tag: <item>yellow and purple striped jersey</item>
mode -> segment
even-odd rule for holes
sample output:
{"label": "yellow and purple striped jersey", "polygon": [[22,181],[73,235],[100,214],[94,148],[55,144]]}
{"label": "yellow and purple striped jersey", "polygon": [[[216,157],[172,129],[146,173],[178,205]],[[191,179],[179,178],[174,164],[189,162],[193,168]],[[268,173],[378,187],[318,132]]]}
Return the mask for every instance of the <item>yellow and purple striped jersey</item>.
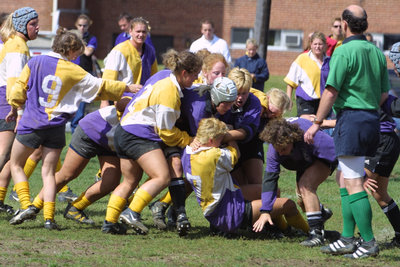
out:
{"label": "yellow and purple striped jersey", "polygon": [[191,185],[194,191],[200,206],[206,219],[215,227],[225,232],[233,232],[240,227],[244,215],[245,205],[244,199],[240,188],[234,182],[230,174],[238,160],[237,150],[229,146],[227,148],[205,147],[201,147],[194,152],[191,147],[187,146],[182,157],[182,164],[185,176]]}
{"label": "yellow and purple striped jersey", "polygon": [[122,81],[128,84],[140,84],[144,85],[147,80],[158,71],[158,67],[154,49],[150,46],[145,44],[143,47],[143,53],[141,56],[133,46],[129,40],[127,40],[114,47],[107,56],[105,60],[105,69],[102,78]]}
{"label": "yellow and purple striped jersey", "polygon": [[322,64],[318,63],[316,58],[310,50],[308,53],[304,53],[300,54],[292,64],[290,68],[288,73],[284,79],[285,83],[296,89],[296,96],[299,96],[306,100],[320,99],[322,92],[324,88],[321,88],[321,69],[324,64],[326,57],[324,57],[324,63]]}
{"label": "yellow and purple striped jersey", "polygon": [[27,63],[18,79],[12,89],[7,100],[14,107],[20,107],[25,104],[25,111],[18,125],[17,130],[19,134],[29,133],[38,129],[44,129],[59,126],[65,124],[70,117],[77,111],[80,102],[90,102],[96,99],[115,100],[119,100],[127,85],[124,82],[105,80],[95,77],[88,73],[79,66],[69,61],[57,53],[52,52],[47,55],[39,56],[33,58]]}
{"label": "yellow and purple striped jersey", "polygon": [[29,49],[24,39],[16,35],[7,40],[4,45],[0,52],[0,119],[4,119],[11,109],[10,105],[7,102],[7,97],[13,86],[20,75],[25,65],[28,61],[30,57],[29,53]]}
{"label": "yellow and purple striped jersey", "polygon": [[190,143],[190,138],[187,132],[180,130],[174,125],[180,116],[181,97],[183,97],[182,90],[174,74],[169,70],[164,70],[155,74],[147,81],[145,85],[135,96],[128,105],[121,120],[121,125],[124,130],[139,137],[151,140],[164,142],[167,146],[178,146],[183,148]]}

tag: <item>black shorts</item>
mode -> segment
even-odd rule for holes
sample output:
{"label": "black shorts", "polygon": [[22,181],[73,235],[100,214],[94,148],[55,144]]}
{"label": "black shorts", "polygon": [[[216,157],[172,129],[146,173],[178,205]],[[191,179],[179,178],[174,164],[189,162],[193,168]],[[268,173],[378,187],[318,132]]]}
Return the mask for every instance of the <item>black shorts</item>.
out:
{"label": "black shorts", "polygon": [[240,229],[247,229],[248,227],[252,227],[253,214],[252,205],[250,201],[245,200],[245,209],[243,219],[240,226]]}
{"label": "black shorts", "polygon": [[90,138],[89,138],[79,125],[78,125],[73,134],[71,138],[70,147],[73,150],[78,154],[84,158],[88,159],[92,158],[96,156],[117,156],[116,153],[108,149],[107,149],[95,142]]}
{"label": "black shorts", "polygon": [[365,157],[365,168],[374,173],[376,173],[383,177],[389,177],[396,163],[399,156],[400,150],[400,141],[398,137],[395,132],[387,133],[382,133],[381,131],[379,146],[374,157]]}
{"label": "black shorts", "polygon": [[[338,161],[336,160],[332,162],[329,161],[325,159],[318,158],[317,160],[321,161],[323,163],[327,166],[329,167],[330,171],[330,176],[334,172],[338,165]],[[300,182],[299,181],[307,168],[308,168],[313,164],[308,164],[310,165],[305,166],[305,168],[301,170],[296,171],[296,182]]]}
{"label": "black shorts", "polygon": [[183,151],[183,149],[177,146],[171,147],[164,144],[163,143],[162,148],[166,159],[168,159],[172,157],[178,157],[180,158]]}
{"label": "black shorts", "polygon": [[264,142],[260,139],[259,138],[257,133],[250,141],[246,143],[242,143],[238,144],[240,152],[240,157],[237,164],[235,165],[240,168],[241,163],[242,163],[250,159],[259,159],[263,161],[264,164]]}
{"label": "black shorts", "polygon": [[16,121],[6,122],[6,120],[4,119],[0,119],[0,132],[5,131],[14,131],[16,125]]}
{"label": "black shorts", "polygon": [[115,147],[118,157],[123,158],[136,160],[146,153],[150,152],[150,151],[158,149],[162,149],[159,142],[142,138],[132,134],[126,131],[119,125],[118,125],[115,131],[114,140]]}
{"label": "black shorts", "polygon": [[320,100],[321,99],[309,100],[304,100],[303,98],[299,97],[297,97],[296,100],[297,112],[297,116],[299,117],[304,114],[316,114],[319,106]]}
{"label": "black shorts", "polygon": [[27,134],[17,134],[16,139],[22,144],[28,147],[35,148],[39,148],[41,145],[48,148],[57,149],[62,149],[65,145],[65,125],[61,126],[39,130],[34,130],[34,132]]}

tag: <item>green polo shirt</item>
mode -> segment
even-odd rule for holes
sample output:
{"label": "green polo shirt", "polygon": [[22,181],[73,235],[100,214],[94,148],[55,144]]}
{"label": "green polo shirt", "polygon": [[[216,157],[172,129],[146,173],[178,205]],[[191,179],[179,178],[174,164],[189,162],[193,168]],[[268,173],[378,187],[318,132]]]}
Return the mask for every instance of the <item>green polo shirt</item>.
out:
{"label": "green polo shirt", "polygon": [[379,108],[379,103],[382,93],[389,91],[390,87],[388,75],[386,59],[383,53],[373,44],[365,40],[365,37],[357,35],[346,39],[341,46],[335,49],[330,62],[330,70],[326,84],[335,88],[338,92],[338,96],[333,106],[336,113],[342,109],[346,108],[359,109],[365,109],[370,110]]}

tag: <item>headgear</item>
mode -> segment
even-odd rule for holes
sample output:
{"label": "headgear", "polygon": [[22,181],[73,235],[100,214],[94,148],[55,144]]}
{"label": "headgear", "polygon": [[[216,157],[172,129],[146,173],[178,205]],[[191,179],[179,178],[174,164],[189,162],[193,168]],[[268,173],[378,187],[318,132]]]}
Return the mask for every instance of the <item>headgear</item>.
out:
{"label": "headgear", "polygon": [[394,43],[389,53],[389,57],[394,64],[398,72],[400,73],[400,42]]}
{"label": "headgear", "polygon": [[211,93],[211,99],[215,106],[217,106],[222,102],[232,102],[236,100],[237,94],[237,88],[235,84],[231,79],[224,77],[219,77],[214,80],[214,81],[212,85],[210,95]]}
{"label": "headgear", "polygon": [[29,7],[23,7],[13,12],[12,19],[13,24],[16,31],[19,32],[23,34],[29,39],[27,29],[27,25],[29,21],[38,17],[37,13],[33,8]]}

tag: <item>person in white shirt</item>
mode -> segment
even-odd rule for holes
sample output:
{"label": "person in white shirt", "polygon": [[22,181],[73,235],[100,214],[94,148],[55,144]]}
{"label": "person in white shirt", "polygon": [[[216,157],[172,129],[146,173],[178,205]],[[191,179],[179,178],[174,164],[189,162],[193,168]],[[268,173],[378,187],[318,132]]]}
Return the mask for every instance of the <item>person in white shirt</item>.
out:
{"label": "person in white shirt", "polygon": [[231,57],[229,49],[226,41],[218,37],[214,33],[214,24],[210,19],[206,19],[201,21],[201,29],[202,37],[196,40],[191,44],[190,48],[190,52],[196,53],[198,51],[205,48],[212,53],[221,53],[229,64],[231,63]]}

